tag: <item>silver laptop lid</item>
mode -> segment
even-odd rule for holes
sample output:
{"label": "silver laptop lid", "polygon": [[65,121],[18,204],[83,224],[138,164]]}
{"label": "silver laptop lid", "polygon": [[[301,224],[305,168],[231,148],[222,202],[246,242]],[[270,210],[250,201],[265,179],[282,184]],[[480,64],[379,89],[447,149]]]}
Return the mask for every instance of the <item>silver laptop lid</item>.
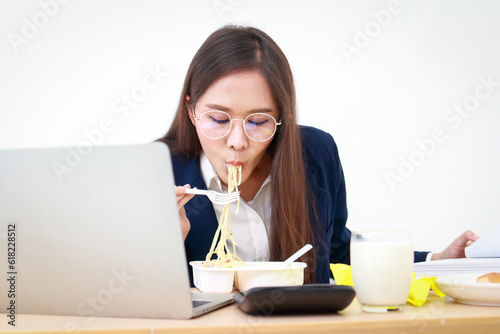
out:
{"label": "silver laptop lid", "polygon": [[189,281],[174,189],[174,183],[169,151],[163,143],[86,148],[57,148],[0,150],[0,254],[3,262],[8,260],[8,234],[15,257],[12,267],[7,268],[9,280],[1,279],[0,292],[14,288],[15,296],[4,293],[0,294],[0,307],[4,310],[15,301],[16,313],[98,316],[142,317],[155,318],[190,318],[192,314]]}

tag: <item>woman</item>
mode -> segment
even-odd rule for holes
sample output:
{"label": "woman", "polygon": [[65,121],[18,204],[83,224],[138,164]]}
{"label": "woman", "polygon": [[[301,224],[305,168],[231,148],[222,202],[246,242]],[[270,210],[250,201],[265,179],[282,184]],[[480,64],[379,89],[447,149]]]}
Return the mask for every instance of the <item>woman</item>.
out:
{"label": "woman", "polygon": [[[287,59],[275,42],[265,33],[255,28],[226,26],[209,36],[194,57],[188,71],[175,118],[167,134],[160,140],[169,145],[172,155],[176,184],[186,184],[176,189],[188,260],[205,260],[217,227],[217,217],[222,209],[204,197],[185,194],[185,188],[193,187],[223,191],[227,188],[228,165],[242,166],[241,192],[242,206],[238,215],[231,211],[237,254],[246,261],[283,260],[307,243],[313,244],[315,249],[302,257],[308,266],[305,272],[305,283],[328,283],[330,274],[329,263],[349,263],[350,231],[346,228],[347,212],[345,182],[336,144],[330,135],[318,129],[298,126],[296,122],[296,102],[293,78]],[[466,243],[461,241],[453,244],[453,251],[463,252]],[[423,261],[427,253],[415,252],[415,261]],[[473,237],[471,232],[463,237],[467,241]]]}

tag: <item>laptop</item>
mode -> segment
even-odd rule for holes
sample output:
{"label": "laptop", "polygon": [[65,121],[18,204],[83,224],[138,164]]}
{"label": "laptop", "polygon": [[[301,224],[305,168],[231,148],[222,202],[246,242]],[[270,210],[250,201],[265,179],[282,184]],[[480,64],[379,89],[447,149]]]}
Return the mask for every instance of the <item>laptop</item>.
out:
{"label": "laptop", "polygon": [[8,277],[0,279],[0,307],[4,313],[32,314],[149,318],[166,318],[185,319],[195,317],[233,302],[231,294],[191,293],[187,265],[174,188],[174,180],[169,150],[165,144],[157,142],[147,144],[89,147],[18,149],[0,149],[0,256],[3,272]]}

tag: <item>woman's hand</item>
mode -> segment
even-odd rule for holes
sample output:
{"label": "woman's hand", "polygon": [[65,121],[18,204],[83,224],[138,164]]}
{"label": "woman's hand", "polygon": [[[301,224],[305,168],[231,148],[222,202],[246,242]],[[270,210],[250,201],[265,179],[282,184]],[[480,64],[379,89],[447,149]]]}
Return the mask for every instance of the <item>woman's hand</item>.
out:
{"label": "woman's hand", "polygon": [[439,253],[435,253],[431,255],[431,260],[437,260],[455,258],[462,258],[466,257],[465,252],[465,248],[471,245],[475,241],[480,237],[475,234],[469,230],[463,233],[450,244],[446,249]]}
{"label": "woman's hand", "polygon": [[189,200],[196,195],[190,194],[186,194],[185,191],[186,188],[190,188],[190,184],[187,184],[183,186],[175,186],[175,191],[177,199],[179,214],[181,224],[181,228],[183,236],[183,240],[185,240],[190,229],[190,223],[186,215],[186,212],[184,206]]}

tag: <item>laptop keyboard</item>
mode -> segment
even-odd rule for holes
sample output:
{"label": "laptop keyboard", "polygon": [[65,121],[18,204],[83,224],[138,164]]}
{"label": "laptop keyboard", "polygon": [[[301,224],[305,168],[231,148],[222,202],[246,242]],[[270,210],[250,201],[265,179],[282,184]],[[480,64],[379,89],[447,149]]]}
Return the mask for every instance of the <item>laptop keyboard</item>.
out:
{"label": "laptop keyboard", "polygon": [[193,309],[195,307],[196,307],[212,302],[209,300],[192,300]]}

